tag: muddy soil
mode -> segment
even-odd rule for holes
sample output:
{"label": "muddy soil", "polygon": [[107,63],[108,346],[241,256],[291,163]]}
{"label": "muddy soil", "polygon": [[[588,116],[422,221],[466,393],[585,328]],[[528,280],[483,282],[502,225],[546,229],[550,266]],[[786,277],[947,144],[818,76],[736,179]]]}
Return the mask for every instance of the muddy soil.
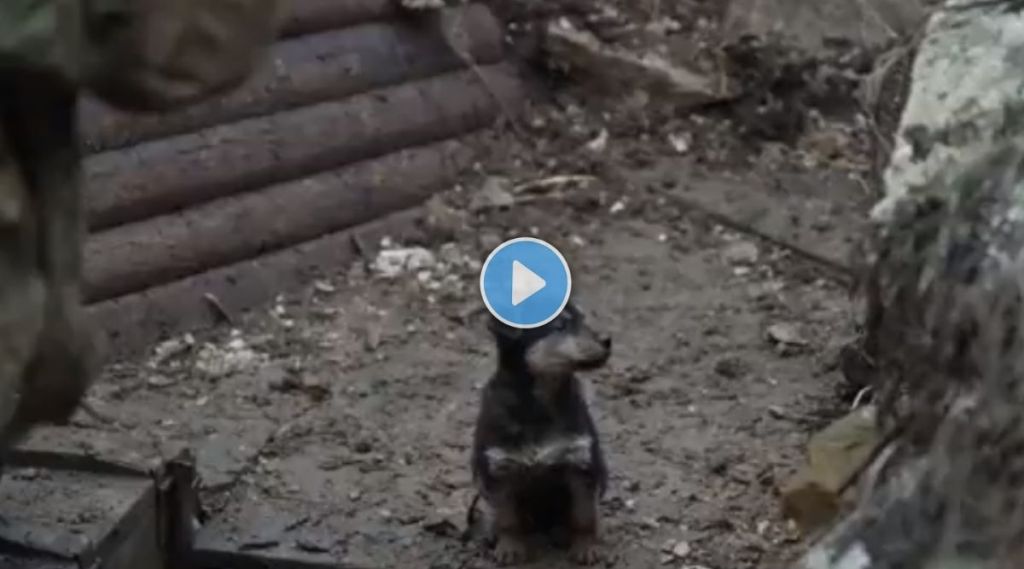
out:
{"label": "muddy soil", "polygon": [[[532,234],[557,245],[571,264],[575,299],[615,340],[609,366],[585,377],[595,394],[594,411],[613,476],[603,505],[607,567],[735,569],[776,566],[797,550],[800,538],[779,511],[776,486],[799,465],[808,435],[840,413],[838,347],[851,336],[853,318],[847,293],[833,272],[750,235],[734,232],[686,209],[675,197],[710,196],[728,210],[771,207],[786,212],[773,223],[781,234],[798,227],[805,246],[828,245],[826,254],[841,260],[872,197],[865,183],[870,163],[865,134],[854,122],[818,117],[795,143],[754,139],[721,108],[694,113],[652,107],[650,101],[594,99],[584,85],[567,87],[529,108],[526,117],[473,140],[482,151],[480,164],[459,184],[411,215],[409,225],[382,243],[364,243],[366,260],[349,267],[323,267],[323,278],[297,294],[283,294],[270,309],[238,318],[219,329],[163,342],[145,361],[115,363],[90,398],[112,423],[81,415],[70,430],[41,429],[30,444],[72,449],[137,462],[169,457],[185,446],[195,448],[213,521],[205,540],[282,555],[319,554],[360,567],[487,567],[487,552],[459,538],[472,495],[468,450],[479,390],[495,365],[477,288],[479,264],[491,249],[507,238]],[[419,246],[417,267],[384,273],[374,263],[379,251],[396,251]],[[534,566],[563,567],[561,553],[549,550]]]}
{"label": "muddy soil", "polygon": [[[486,553],[458,538],[472,493],[468,467],[468,448],[479,389],[493,367],[493,349],[483,327],[477,285],[479,261],[504,238],[533,234],[559,246],[572,266],[576,299],[599,326],[614,334],[615,354],[607,367],[586,377],[595,392],[595,418],[604,437],[613,479],[603,507],[609,566],[640,569],[654,566],[726,568],[766,567],[792,552],[798,538],[779,512],[775,486],[798,465],[807,435],[841,410],[835,396],[837,346],[850,333],[851,317],[844,290],[821,269],[748,236],[735,233],[667,204],[666,197],[685,192],[689,179],[735,178],[735,173],[697,165],[687,157],[665,155],[639,169],[610,149],[604,156],[616,165],[614,180],[515,187],[541,178],[523,157],[537,155],[506,132],[479,142],[497,152],[460,186],[424,208],[407,231],[382,244],[367,244],[367,263],[334,268],[302,294],[281,297],[273,308],[202,336],[173,339],[157,348],[149,362],[119,362],[93,392],[94,405],[117,420],[107,425],[83,415],[73,431],[40,430],[34,442],[136,461],[172,455],[185,445],[196,448],[215,528],[231,545],[285,554],[322,553],[362,567],[486,567]],[[372,264],[376,250],[423,247],[433,254],[422,267],[385,277]],[[555,170],[584,164],[579,154],[569,153],[551,163]],[[858,215],[853,209],[839,212],[827,231]],[[560,553],[550,551],[537,566],[561,566]],[[857,192],[856,185],[821,189]]]}

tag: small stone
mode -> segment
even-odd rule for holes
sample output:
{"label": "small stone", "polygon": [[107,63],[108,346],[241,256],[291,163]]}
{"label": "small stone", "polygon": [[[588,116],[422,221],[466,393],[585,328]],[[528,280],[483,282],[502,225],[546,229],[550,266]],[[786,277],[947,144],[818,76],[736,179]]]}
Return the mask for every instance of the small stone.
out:
{"label": "small stone", "polygon": [[691,552],[691,547],[688,542],[684,541],[678,541],[671,550],[674,557],[680,559],[687,557]]}
{"label": "small stone", "polygon": [[151,366],[156,366],[175,356],[182,354],[194,344],[194,340],[190,334],[185,336],[168,340],[161,343],[154,349],[154,355],[150,363]]}
{"label": "small stone", "polygon": [[660,529],[661,525],[655,518],[647,517],[641,520],[641,524],[645,527],[649,529],[655,530]]}
{"label": "small stone", "polygon": [[725,261],[731,264],[751,264],[756,263],[759,257],[759,250],[756,244],[748,241],[738,241],[727,246],[722,254]]}
{"label": "small stone", "polygon": [[684,154],[688,152],[691,146],[690,137],[687,133],[673,133],[668,136],[669,143],[678,154]]}
{"label": "small stone", "polygon": [[29,481],[34,480],[38,478],[40,474],[38,469],[33,468],[28,468],[19,472],[16,476],[17,479]]}
{"label": "small stone", "polygon": [[607,147],[609,135],[607,129],[603,128],[599,134],[595,138],[588,142],[586,146],[589,151],[596,153],[603,152]]}
{"label": "small stone", "polygon": [[314,287],[316,291],[323,293],[332,293],[336,291],[335,287],[329,283],[325,281],[319,281],[319,280],[314,283]]}
{"label": "small stone", "polygon": [[385,250],[379,253],[373,264],[373,268],[377,273],[386,278],[393,278],[405,272],[415,272],[432,267],[436,264],[435,255],[430,251],[421,247]]}
{"label": "small stone", "polygon": [[777,323],[768,327],[767,332],[769,339],[779,344],[791,346],[808,346],[808,341],[802,337],[796,324],[790,323]]}
{"label": "small stone", "polygon": [[330,551],[331,544],[328,539],[321,537],[301,537],[296,540],[295,547],[300,550],[311,553],[326,553]]}
{"label": "small stone", "polygon": [[165,388],[175,384],[177,380],[163,375],[155,375],[150,377],[146,380],[147,386],[158,389]]}

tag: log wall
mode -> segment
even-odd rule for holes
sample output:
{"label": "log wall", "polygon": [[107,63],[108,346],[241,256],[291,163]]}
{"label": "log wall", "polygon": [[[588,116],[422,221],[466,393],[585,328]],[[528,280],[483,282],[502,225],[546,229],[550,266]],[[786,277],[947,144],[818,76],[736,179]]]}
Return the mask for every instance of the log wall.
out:
{"label": "log wall", "polygon": [[[503,28],[485,6],[470,4],[445,20],[462,22],[460,54],[450,48],[438,18],[413,19],[394,10],[393,0],[295,0],[281,40],[272,49],[267,62],[243,86],[221,97],[170,114],[128,115],[87,97],[80,104],[81,139],[88,154],[84,163],[86,211],[90,233],[85,246],[86,299],[115,357],[131,355],[165,336],[210,323],[222,308],[236,313],[259,305],[322,268],[336,269],[354,259],[353,235],[401,231],[408,210],[454,182],[473,159],[472,148],[459,140],[492,124],[503,110],[522,99],[520,84],[503,57]],[[475,62],[476,70],[467,69],[466,55]]]}

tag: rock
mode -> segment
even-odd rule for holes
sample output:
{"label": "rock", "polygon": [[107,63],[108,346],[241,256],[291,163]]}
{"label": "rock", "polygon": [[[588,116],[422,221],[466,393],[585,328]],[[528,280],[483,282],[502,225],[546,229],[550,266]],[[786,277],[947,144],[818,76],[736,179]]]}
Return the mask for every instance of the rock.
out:
{"label": "rock", "polygon": [[314,289],[318,292],[328,294],[333,293],[337,290],[333,285],[328,282],[322,280],[318,280],[314,282]]}
{"label": "rock", "polygon": [[691,137],[688,133],[674,133],[668,135],[668,142],[675,152],[679,154],[686,154],[690,149],[692,144]]}
{"label": "rock", "polygon": [[149,367],[155,367],[176,356],[183,354],[194,346],[195,340],[191,334],[186,334],[181,337],[169,339],[157,345],[154,350],[154,354],[149,363]]}
{"label": "rock", "polygon": [[738,241],[727,246],[722,254],[725,261],[731,264],[746,264],[748,265],[756,263],[759,257],[759,249],[755,243],[747,241]]}
{"label": "rock", "polygon": [[731,98],[735,95],[731,87],[719,77],[710,77],[685,67],[680,63],[670,61],[659,55],[651,52],[637,54],[619,47],[606,44],[589,32],[577,29],[565,19],[549,23],[545,35],[545,45],[551,57],[560,63],[583,72],[614,88],[617,93],[638,89],[670,97],[674,103],[683,107],[698,106]]}
{"label": "rock", "polygon": [[599,134],[593,139],[586,144],[588,150],[595,153],[602,153],[607,147],[609,136],[608,130],[603,127]]}
{"label": "rock", "polygon": [[258,353],[249,347],[243,338],[236,335],[223,347],[208,343],[203,345],[198,354],[194,365],[196,370],[211,380],[254,369],[260,365],[265,359],[265,355]]}
{"label": "rock", "polygon": [[691,547],[688,542],[684,541],[680,541],[674,545],[671,550],[672,554],[678,559],[686,558],[691,552]]}
{"label": "rock", "polygon": [[436,262],[434,255],[431,251],[421,247],[414,247],[410,248],[400,248],[380,251],[372,266],[378,274],[386,278],[394,278],[406,272],[414,272],[432,267]]}
{"label": "rock", "polygon": [[802,0],[731,0],[726,11],[723,33],[727,43],[736,44],[750,37],[796,49],[807,54],[818,55],[839,43],[861,49],[876,50],[885,47],[895,40],[913,33],[926,17],[926,12],[921,0],[865,0],[854,2],[846,0],[817,0],[813,2]]}
{"label": "rock", "polygon": [[163,375],[153,375],[146,379],[147,386],[157,389],[165,388],[175,384],[176,380],[170,377]]}
{"label": "rock", "polygon": [[312,553],[328,553],[333,545],[334,540],[325,535],[305,535],[295,540],[295,548],[301,551]]}
{"label": "rock", "polygon": [[778,344],[784,346],[790,346],[803,347],[808,345],[808,341],[802,337],[797,325],[793,323],[776,323],[768,327],[766,332],[769,339]]}

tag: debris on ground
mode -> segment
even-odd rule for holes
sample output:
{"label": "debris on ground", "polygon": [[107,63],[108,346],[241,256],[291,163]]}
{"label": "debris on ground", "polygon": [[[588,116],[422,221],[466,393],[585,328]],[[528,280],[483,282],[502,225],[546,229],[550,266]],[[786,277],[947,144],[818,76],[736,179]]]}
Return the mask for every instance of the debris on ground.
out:
{"label": "debris on ground", "polygon": [[789,322],[781,322],[770,325],[766,330],[767,336],[770,340],[782,348],[805,347],[809,345],[808,341],[802,334],[797,324]]}
{"label": "debris on ground", "polygon": [[190,334],[185,334],[179,337],[169,339],[162,342],[155,347],[153,351],[153,355],[149,361],[149,367],[155,368],[174,358],[183,355],[193,348],[196,342],[194,337]]}
{"label": "debris on ground", "polygon": [[[844,75],[855,62],[830,75],[811,65],[786,76],[779,61],[765,84],[747,80],[720,60],[720,5],[712,2],[632,2],[621,0],[512,0],[494,8],[524,15],[508,21],[509,38],[533,38],[550,49],[537,59],[575,63],[570,74],[547,74],[551,98],[534,100],[515,129],[498,129],[473,140],[485,157],[450,189],[429,200],[407,234],[369,244],[352,239],[362,259],[348,267],[328,267],[302,298],[279,299],[270,314],[238,315],[232,325],[190,342],[167,344],[154,367],[134,374],[131,366],[109,379],[121,396],[118,409],[139,425],[125,438],[107,444],[144,455],[174,443],[201,448],[206,494],[215,498],[213,516],[275,529],[243,540],[269,550],[344,548],[344,560],[366,566],[475,567],[484,563],[478,548],[454,539],[473,488],[467,467],[468,433],[480,387],[493,367],[491,344],[477,319],[479,264],[494,247],[514,236],[534,235],[557,245],[573,266],[573,289],[597,323],[614,333],[616,351],[608,369],[586,375],[613,471],[603,508],[608,551],[622,569],[666,566],[687,569],[756,569],[793,554],[798,546],[778,506],[775,475],[799,463],[811,418],[834,405],[832,385],[838,371],[819,373],[812,342],[850,332],[845,291],[826,282],[815,265],[771,252],[760,241],[730,239],[674,204],[685,193],[710,187],[725,211],[744,210],[768,192],[781,209],[803,200],[791,181],[815,169],[853,176],[867,127],[848,116],[806,119],[814,136],[794,136],[792,144],[747,136],[749,124],[762,124],[764,133],[806,114],[801,101],[824,102],[857,81]],[[846,185],[828,185],[830,230],[847,228],[863,214]],[[298,518],[331,532],[332,541],[300,543],[283,528]],[[269,520],[248,517],[217,506],[230,501],[266,502]],[[614,82],[619,96],[600,98],[592,83],[572,81],[591,71]],[[75,432],[86,443],[99,438],[94,426]],[[755,182],[739,189],[733,181],[752,172]]]}
{"label": "debris on ground", "polygon": [[723,35],[728,43],[737,43],[748,38],[755,38],[761,42],[785,45],[807,54],[820,54],[838,46],[868,51],[884,49],[894,42],[915,32],[923,23],[926,12],[921,0],[863,0],[855,2],[844,0],[818,0],[811,2],[800,0],[730,0],[725,17]]}
{"label": "debris on ground", "polygon": [[561,19],[549,24],[546,31],[546,47],[552,59],[559,65],[583,72],[622,93],[633,90],[643,90],[670,99],[673,103],[684,107],[699,106],[728,99],[735,95],[725,75],[710,76],[688,68],[679,63],[670,61],[663,56],[654,52],[632,53],[619,47],[606,44],[589,31],[578,29],[567,19]]}
{"label": "debris on ground", "polygon": [[373,270],[383,278],[394,278],[405,273],[428,269],[436,264],[436,260],[434,254],[426,248],[420,247],[383,249],[378,254],[372,265]]}
{"label": "debris on ground", "polygon": [[252,370],[262,362],[265,357],[249,347],[246,341],[238,330],[234,330],[228,342],[224,345],[216,345],[212,343],[205,343],[199,348],[194,364],[195,370],[211,381],[233,374]]}
{"label": "debris on ground", "polygon": [[728,264],[751,265],[757,262],[759,257],[759,249],[756,244],[750,241],[741,240],[728,245],[723,252],[723,258]]}

